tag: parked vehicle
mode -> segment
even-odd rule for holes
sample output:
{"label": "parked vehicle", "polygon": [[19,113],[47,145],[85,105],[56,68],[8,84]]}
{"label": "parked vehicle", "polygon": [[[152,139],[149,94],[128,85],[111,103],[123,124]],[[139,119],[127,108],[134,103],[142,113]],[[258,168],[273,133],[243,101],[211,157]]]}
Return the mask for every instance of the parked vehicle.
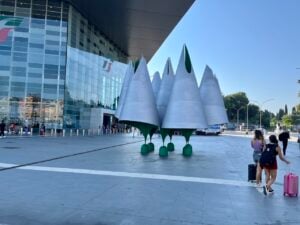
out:
{"label": "parked vehicle", "polygon": [[221,134],[223,130],[222,129],[221,125],[210,125],[212,126],[207,127],[209,128],[196,130],[196,135],[217,135]]}

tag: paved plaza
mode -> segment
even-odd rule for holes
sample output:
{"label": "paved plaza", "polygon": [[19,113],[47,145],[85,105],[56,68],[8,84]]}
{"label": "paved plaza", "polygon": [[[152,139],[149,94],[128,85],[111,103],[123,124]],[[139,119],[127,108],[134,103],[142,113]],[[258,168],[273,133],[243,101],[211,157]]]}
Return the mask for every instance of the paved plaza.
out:
{"label": "paved plaza", "polygon": [[274,186],[275,193],[267,196],[262,195],[261,189],[255,188],[253,184],[247,182],[247,165],[252,162],[252,152],[249,137],[224,135],[218,136],[192,136],[190,142],[193,146],[194,152],[192,157],[186,158],[181,155],[182,148],[185,144],[183,136],[174,136],[175,152],[170,153],[168,158],[159,158],[158,149],[161,144],[161,138],[154,137],[155,152],[145,156],[140,155],[140,147],[143,142],[141,137],[133,137],[129,135],[110,135],[106,136],[62,137],[20,137],[0,139],[0,225],[104,225],[190,225],[194,224],[215,225],[300,225],[300,209],[299,198],[283,197],[283,175],[290,170],[300,175],[300,151],[297,142],[290,142],[287,151],[287,157],[291,162],[290,168],[279,160],[278,180]]}

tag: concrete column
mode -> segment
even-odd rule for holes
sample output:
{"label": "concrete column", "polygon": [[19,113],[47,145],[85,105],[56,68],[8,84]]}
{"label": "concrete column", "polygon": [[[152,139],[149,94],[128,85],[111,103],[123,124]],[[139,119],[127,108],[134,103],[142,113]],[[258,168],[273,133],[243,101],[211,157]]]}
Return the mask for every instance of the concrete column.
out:
{"label": "concrete column", "polygon": [[70,131],[70,136],[74,135],[71,133],[73,132],[71,128]]}

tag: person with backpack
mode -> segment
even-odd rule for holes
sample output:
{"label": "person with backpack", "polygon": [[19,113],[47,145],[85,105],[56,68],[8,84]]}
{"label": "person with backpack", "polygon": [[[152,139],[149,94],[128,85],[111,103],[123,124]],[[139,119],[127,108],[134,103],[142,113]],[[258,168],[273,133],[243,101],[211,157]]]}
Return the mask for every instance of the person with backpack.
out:
{"label": "person with backpack", "polygon": [[281,160],[288,164],[291,163],[287,160],[286,160],[282,153],[280,146],[278,145],[278,141],[275,135],[270,135],[269,139],[269,143],[267,144],[265,149],[263,151],[260,160],[260,164],[261,168],[265,170],[266,181],[266,185],[264,186],[263,187],[263,192],[266,196],[268,192],[269,193],[273,193],[272,185],[275,181],[277,176],[277,168],[278,170],[277,162],[277,158],[276,160],[277,154]]}

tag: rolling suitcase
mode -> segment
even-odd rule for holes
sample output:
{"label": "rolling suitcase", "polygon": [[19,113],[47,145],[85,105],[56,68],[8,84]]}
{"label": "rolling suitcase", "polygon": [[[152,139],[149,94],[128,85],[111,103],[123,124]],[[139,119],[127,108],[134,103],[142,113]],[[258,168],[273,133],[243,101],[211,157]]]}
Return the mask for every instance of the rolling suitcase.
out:
{"label": "rolling suitcase", "polygon": [[248,181],[251,181],[252,182],[256,180],[256,165],[254,164],[249,164],[248,167]]}
{"label": "rolling suitcase", "polygon": [[292,173],[289,173],[284,176],[284,195],[293,196],[298,196],[298,176]]}

